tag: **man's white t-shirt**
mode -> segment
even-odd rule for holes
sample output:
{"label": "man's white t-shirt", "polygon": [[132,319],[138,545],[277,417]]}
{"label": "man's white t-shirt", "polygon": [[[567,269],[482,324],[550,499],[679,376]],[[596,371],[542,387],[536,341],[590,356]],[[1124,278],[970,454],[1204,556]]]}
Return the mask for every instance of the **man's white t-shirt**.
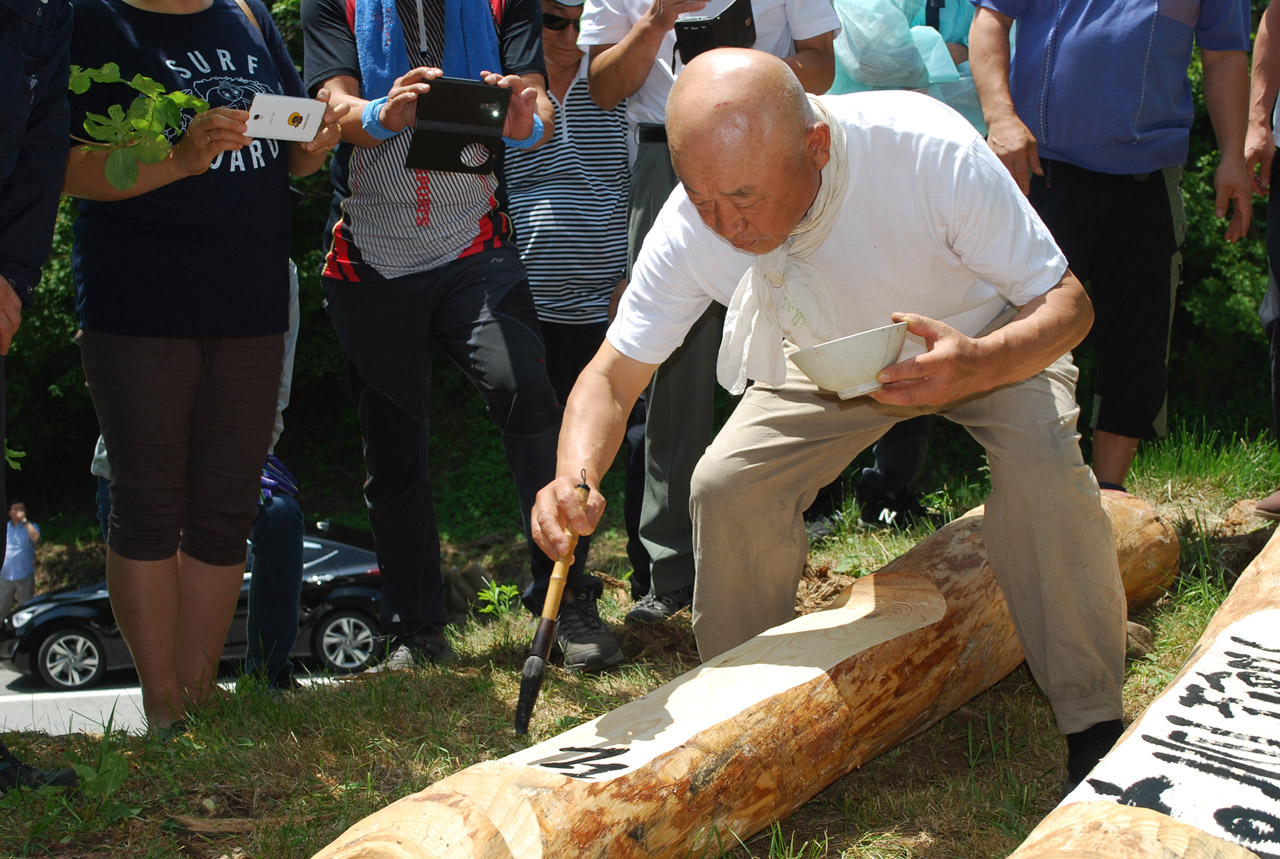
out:
{"label": "man's white t-shirt", "polygon": [[[756,34],[755,48],[781,58],[795,53],[794,41],[817,37],[828,32],[839,33],[840,23],[830,0],[752,0]],[[676,76],[683,67],[675,47],[675,35],[673,30],[666,33],[649,74],[637,92],[628,98],[627,117],[629,124],[647,123],[662,124],[665,119],[667,97]],[[619,43],[648,11],[654,0],[585,0],[578,43],[585,50],[594,45],[610,45]],[[680,17],[709,17],[720,14],[733,0],[710,0],[702,11]]]}
{"label": "man's white t-shirt", "polygon": [[[820,100],[844,127],[847,138],[848,181],[843,209],[826,242],[807,259],[824,279],[843,335],[890,324],[892,311],[912,312],[945,322],[966,335],[977,335],[1010,306],[1021,306],[1058,284],[1067,268],[1067,260],[1006,169],[965,118],[931,97],[900,90],[824,97]],[[624,355],[654,365],[666,359],[713,300],[728,305],[739,280],[757,257],[737,250],[703,223],[681,186],[676,187],[646,238],[607,340]],[[780,319],[786,336],[801,347],[815,344],[801,318]],[[902,355],[904,359],[925,351],[922,339],[910,335]]]}

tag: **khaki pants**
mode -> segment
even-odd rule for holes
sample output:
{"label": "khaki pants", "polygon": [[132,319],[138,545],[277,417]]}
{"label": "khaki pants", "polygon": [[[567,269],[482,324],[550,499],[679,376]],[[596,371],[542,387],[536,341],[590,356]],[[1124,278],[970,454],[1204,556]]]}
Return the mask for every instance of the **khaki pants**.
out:
{"label": "khaki pants", "polygon": [[10,580],[0,579],[0,619],[15,610],[15,598],[17,607],[34,596],[34,574],[17,580]]}
{"label": "khaki pants", "polygon": [[1121,715],[1126,608],[1109,518],[1100,504],[1097,484],[1079,451],[1075,395],[1076,369],[1068,354],[1034,377],[937,409],[884,406],[867,397],[842,402],[830,392],[821,392],[789,361],[787,381],[779,387],[753,385],[695,469],[691,500],[697,569],[693,608],[694,628],[702,659],[708,659],[794,617],[794,598],[809,548],[801,516],[817,492],[898,421],[933,411],[965,427],[987,451],[993,489],[986,503],[983,531],[987,552],[1008,605],[1031,671],[1053,705],[1060,732],[1072,733]]}

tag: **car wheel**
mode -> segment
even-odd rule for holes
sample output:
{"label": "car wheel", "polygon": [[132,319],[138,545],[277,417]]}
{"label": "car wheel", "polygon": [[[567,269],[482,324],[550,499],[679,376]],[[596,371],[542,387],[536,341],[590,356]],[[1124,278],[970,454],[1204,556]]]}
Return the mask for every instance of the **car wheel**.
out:
{"label": "car wheel", "polygon": [[345,674],[359,671],[371,664],[379,628],[377,623],[369,614],[353,609],[340,609],[328,615],[317,625],[314,633],[313,650],[325,669],[334,674]]}
{"label": "car wheel", "polygon": [[57,630],[45,638],[37,651],[37,668],[41,678],[51,687],[62,690],[83,689],[91,686],[101,680],[106,671],[105,649],[96,635],[81,628],[70,627]]}

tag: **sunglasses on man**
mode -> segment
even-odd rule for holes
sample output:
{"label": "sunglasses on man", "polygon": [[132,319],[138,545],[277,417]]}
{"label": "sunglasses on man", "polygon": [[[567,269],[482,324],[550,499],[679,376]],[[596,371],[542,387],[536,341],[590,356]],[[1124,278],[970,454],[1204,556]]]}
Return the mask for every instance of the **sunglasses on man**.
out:
{"label": "sunglasses on man", "polygon": [[544,13],[542,17],[543,26],[548,29],[554,31],[561,31],[572,24],[576,32],[581,32],[580,20],[565,17],[552,14]]}

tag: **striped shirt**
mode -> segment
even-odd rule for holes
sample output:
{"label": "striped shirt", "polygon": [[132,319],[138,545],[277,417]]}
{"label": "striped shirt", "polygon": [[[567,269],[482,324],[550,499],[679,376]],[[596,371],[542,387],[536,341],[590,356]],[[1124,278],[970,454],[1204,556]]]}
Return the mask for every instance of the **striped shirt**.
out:
{"label": "striped shirt", "polygon": [[[353,282],[363,280],[362,270],[370,269],[387,279],[435,269],[457,259],[506,242],[508,225],[495,200],[496,176],[405,169],[404,162],[414,132],[411,128],[371,148],[341,144],[331,167],[336,199],[328,231],[328,246],[323,275]],[[359,77],[358,49],[347,19],[346,0],[316,0],[304,7],[304,33],[307,38],[307,87],[313,91],[330,77],[342,74]],[[410,65],[441,66],[444,42],[443,3],[418,0],[396,0]],[[507,0],[498,37],[506,74],[543,73],[540,41],[531,42],[519,34],[536,31],[537,0]],[[418,13],[425,6],[426,14],[420,30]],[[373,98],[386,93],[361,93],[362,97]]]}
{"label": "striped shirt", "polygon": [[625,103],[604,112],[590,100],[584,64],[583,69],[567,91],[563,105],[552,95],[555,108],[555,137],[536,150],[507,151],[504,181],[521,256],[527,270],[539,318],[549,323],[586,324],[607,321],[610,295],[626,271],[629,163],[626,141]]}

